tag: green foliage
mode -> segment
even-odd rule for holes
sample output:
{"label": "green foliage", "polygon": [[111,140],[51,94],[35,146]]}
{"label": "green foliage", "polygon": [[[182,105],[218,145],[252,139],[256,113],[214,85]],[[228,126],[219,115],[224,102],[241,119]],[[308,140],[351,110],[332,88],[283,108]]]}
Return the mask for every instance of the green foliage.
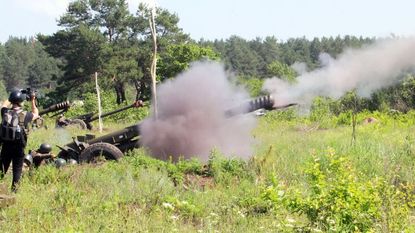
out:
{"label": "green foliage", "polygon": [[298,118],[298,113],[296,109],[294,108],[290,108],[288,109],[284,109],[277,111],[271,111],[267,112],[265,116],[263,116],[263,119],[268,122],[283,121],[290,121],[294,120]]}
{"label": "green foliage", "polygon": [[175,184],[181,184],[184,180],[187,174],[208,177],[212,177],[216,183],[229,183],[236,179],[250,179],[253,175],[249,168],[248,164],[244,161],[239,159],[226,158],[217,151],[212,151],[209,161],[205,165],[196,159],[185,160],[181,159],[176,162],[168,161],[164,162],[147,156],[136,156],[129,161],[136,167],[154,168],[157,169],[165,170]]}
{"label": "green foliage", "polygon": [[[137,122],[143,119],[148,116],[149,112],[148,106],[137,108],[131,108],[129,109],[104,118],[106,121],[122,123],[131,122]],[[97,98],[96,93],[92,93],[88,92],[83,95],[83,105],[80,105],[72,107],[70,109],[65,116],[68,117],[73,117],[78,116],[84,114],[91,113],[98,114]],[[114,92],[101,92],[101,97],[102,113],[105,113],[116,110],[125,106],[116,104],[116,98]],[[131,102],[127,104],[132,104]]]}
{"label": "green foliage", "polygon": [[253,176],[252,172],[248,170],[248,165],[245,161],[238,159],[232,159],[226,158],[216,150],[213,150],[209,158],[207,165],[207,169],[206,174],[214,178],[215,182],[228,184],[234,181],[234,179],[249,179]]}
{"label": "green foliage", "polygon": [[411,229],[401,223],[401,219],[407,219],[410,213],[410,209],[414,206],[414,195],[405,187],[391,185],[381,177],[366,181],[362,180],[346,158],[339,156],[334,153],[333,149],[329,149],[328,153],[321,157],[314,156],[314,160],[305,171],[308,178],[309,191],[305,194],[299,190],[294,189],[286,191],[286,188],[273,179],[270,185],[263,189],[261,197],[273,203],[276,209],[284,207],[293,212],[307,217],[309,223],[300,228],[306,231],[341,232],[377,232],[379,225],[386,227],[388,232],[398,232]]}
{"label": "green foliage", "polygon": [[57,184],[68,184],[68,182],[69,174],[60,172],[60,170],[56,169],[54,165],[52,164],[47,164],[49,165],[42,166],[37,169],[39,170],[31,171],[29,178],[29,181],[38,184],[46,185]]}
{"label": "green foliage", "polygon": [[169,176],[175,184],[182,184],[184,180],[186,174],[206,175],[205,169],[201,163],[197,159],[185,160],[180,159],[178,162],[174,163],[171,161],[166,161],[166,162],[155,159],[145,155],[141,156],[136,156],[130,160],[134,167],[139,168],[154,168],[160,170],[165,170]]}
{"label": "green foliage", "polygon": [[373,110],[387,111],[391,109],[398,110],[396,111],[406,112],[415,107],[414,98],[415,94],[414,92],[415,82],[415,78],[412,73],[403,74],[400,78],[401,81],[395,85],[381,90],[377,92],[372,94],[371,98],[368,103],[368,109]]}
{"label": "green foliage", "polygon": [[267,65],[267,72],[268,72],[270,76],[274,76],[286,81],[290,82],[294,82],[297,75],[295,71],[296,70],[294,70],[286,64],[282,63],[278,61],[273,61],[273,62]]}
{"label": "green foliage", "polygon": [[178,198],[170,196],[168,196],[163,200],[162,205],[163,209],[167,210],[169,212],[179,216],[186,219],[193,220],[203,215],[202,212],[203,210],[201,206],[200,206],[196,203],[192,203],[188,201],[184,200],[179,200]]}
{"label": "green foliage", "polygon": [[[374,124],[358,124],[359,140],[350,147],[349,127],[339,126],[322,130],[313,129],[308,117],[285,117],[282,112],[269,112],[264,117],[258,118],[259,124],[253,133],[256,141],[253,156],[248,161],[225,157],[214,149],[208,162],[196,160],[161,161],[150,156],[144,148],[129,152],[118,162],[110,162],[72,166],[57,169],[53,166],[44,166],[24,174],[14,205],[0,209],[0,226],[3,232],[123,232],[215,232],[343,232],[414,232],[413,220],[415,180],[413,174],[413,160],[415,153],[413,130],[414,113],[362,112],[357,113],[357,119],[373,116],[380,121]],[[85,132],[67,129],[54,130],[52,128],[32,130],[27,149],[36,149],[42,141],[52,143],[54,153],[58,152],[56,145],[63,145],[71,141],[71,137]],[[10,170],[0,184],[8,187],[12,178]],[[118,128],[123,125],[111,125]],[[327,146],[334,148],[327,151]]]}
{"label": "green foliage", "polygon": [[262,89],[264,81],[263,79],[252,77],[239,77],[237,81],[237,83],[243,86],[249,92],[250,96],[254,97],[259,96],[262,94]]}
{"label": "green foliage", "polygon": [[0,99],[3,100],[8,98],[8,93],[5,86],[3,81],[1,79],[0,81]]}
{"label": "green foliage", "polygon": [[[413,109],[405,114],[401,112],[397,111],[389,111],[385,112],[373,111],[364,110],[356,114],[356,119],[358,124],[362,124],[365,120],[369,118],[373,118],[376,120],[375,124],[380,124],[385,126],[388,125],[392,125],[397,126],[395,125],[408,126],[415,124],[414,115],[415,113]],[[333,117],[333,121],[335,120],[337,125],[351,125],[352,121],[352,110],[340,113],[338,116]]]}
{"label": "green foliage", "polygon": [[[59,87],[56,92],[76,96],[92,90],[90,84],[91,77],[96,71],[101,74],[106,82],[103,86],[104,90],[114,89],[117,95],[117,105],[127,100],[125,94],[127,84],[133,84],[137,93],[141,93],[144,98],[149,98],[150,76],[150,69],[153,45],[149,25],[150,9],[144,4],[140,4],[134,15],[128,11],[127,1],[121,0],[90,1],[78,0],[70,3],[66,13],[61,16],[58,24],[66,29],[57,32],[52,36],[39,36],[40,41],[45,45],[48,52],[55,57],[64,59],[66,63],[63,68],[64,72],[63,77],[58,79]],[[157,40],[157,47],[161,56],[169,45],[183,44],[190,41],[189,37],[178,27],[178,16],[158,7],[155,16]],[[195,56],[212,56],[212,50],[203,48],[199,50],[199,54],[191,54]],[[176,59],[181,63],[186,61]]]}
{"label": "green foliage", "polygon": [[[26,85],[33,85],[34,88],[46,87],[52,79],[58,77],[60,72],[58,68],[59,61],[50,57],[42,48],[39,42],[35,41],[34,38],[26,39],[20,39],[11,37],[0,50],[0,77],[4,81],[7,88],[9,90],[17,87],[22,88]],[[34,83],[33,80],[37,80],[41,83]]]}
{"label": "green foliage", "polygon": [[226,42],[225,51],[221,51],[221,55],[225,57],[224,62],[230,66],[233,71],[237,71],[239,74],[244,75],[252,76],[257,75],[257,71],[263,67],[262,60],[255,50],[252,50],[246,40],[237,36],[231,36]]}
{"label": "green foliage", "polygon": [[204,176],[208,175],[207,172],[201,163],[197,159],[185,160],[180,159],[177,163],[168,162],[166,165],[167,171],[169,175],[172,179],[175,184],[181,184],[184,180],[185,179],[185,175],[189,174],[196,175]]}
{"label": "green foliage", "polygon": [[320,97],[316,97],[313,101],[310,111],[310,117],[309,115],[310,120],[314,122],[318,122],[320,128],[327,128],[332,127],[335,123],[333,120],[333,114],[330,109],[331,104],[332,106],[333,100],[329,98]]}
{"label": "green foliage", "polygon": [[103,89],[108,90],[116,84],[113,83],[118,83],[119,86],[121,82],[122,83],[131,83],[135,80],[139,80],[143,75],[142,70],[137,65],[138,47],[134,46],[126,40],[119,39],[115,42],[108,44],[104,45],[103,53],[106,58],[106,61],[103,67],[101,76],[104,81]]}
{"label": "green foliage", "polygon": [[191,62],[207,60],[218,60],[220,56],[211,49],[212,48],[206,47],[202,47],[196,44],[188,43],[186,44],[178,44],[180,45],[172,44],[167,46],[164,51],[161,55],[158,65],[158,75],[162,77],[161,80],[174,77],[181,72],[187,69]]}
{"label": "green foliage", "polygon": [[32,47],[36,54],[34,61],[28,68],[28,75],[27,82],[30,87],[38,90],[42,89],[47,90],[53,86],[51,81],[55,81],[62,77],[62,72],[59,67],[63,64],[61,61],[52,57],[44,51],[42,44],[38,42],[35,42]]}
{"label": "green foliage", "polygon": [[4,44],[5,50],[5,56],[3,56],[3,60],[1,61],[3,69],[3,79],[5,83],[8,90],[25,85],[25,83],[28,73],[28,67],[33,63],[34,50],[30,48],[30,42],[25,39],[11,38]]}
{"label": "green foliage", "polygon": [[310,180],[310,192],[309,196],[305,198],[301,197],[291,201],[290,206],[294,211],[305,214],[310,222],[312,228],[316,228],[325,231],[358,231],[365,232],[373,230],[374,226],[373,219],[379,219],[381,215],[380,200],[375,185],[367,182],[359,182],[352,169],[345,159],[341,157],[337,157],[332,150],[327,154],[327,161],[322,161],[316,158],[315,162],[306,172]]}
{"label": "green foliage", "polygon": [[347,36],[341,37],[330,37],[314,38],[312,41],[305,38],[291,38],[285,41],[280,41],[274,37],[267,37],[264,39],[259,38],[249,41],[242,39],[237,36],[233,36],[226,40],[205,41],[203,40],[198,43],[211,46],[221,55],[221,59],[230,67],[241,75],[246,75],[260,77],[269,77],[267,66],[275,61],[290,66],[297,62],[304,63],[311,70],[321,67],[320,60],[320,54],[325,53],[329,54],[334,58],[346,49],[344,48],[359,48],[363,46],[374,42],[375,39],[351,36]]}

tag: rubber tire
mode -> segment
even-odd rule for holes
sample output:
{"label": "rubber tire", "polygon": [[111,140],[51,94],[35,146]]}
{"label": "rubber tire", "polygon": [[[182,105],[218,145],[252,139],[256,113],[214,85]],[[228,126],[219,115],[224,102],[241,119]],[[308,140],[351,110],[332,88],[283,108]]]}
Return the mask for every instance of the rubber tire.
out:
{"label": "rubber tire", "polygon": [[75,126],[80,129],[85,130],[87,129],[87,125],[86,124],[83,120],[79,119],[73,119],[73,121],[72,119],[67,127],[75,127]]}
{"label": "rubber tire", "polygon": [[89,146],[84,150],[83,150],[79,156],[79,163],[83,163],[87,162],[88,163],[93,162],[94,158],[101,155],[105,157],[106,160],[114,160],[118,161],[122,156],[123,158],[123,154],[120,149],[113,145],[108,143],[102,142],[98,142],[100,143],[95,143]]}

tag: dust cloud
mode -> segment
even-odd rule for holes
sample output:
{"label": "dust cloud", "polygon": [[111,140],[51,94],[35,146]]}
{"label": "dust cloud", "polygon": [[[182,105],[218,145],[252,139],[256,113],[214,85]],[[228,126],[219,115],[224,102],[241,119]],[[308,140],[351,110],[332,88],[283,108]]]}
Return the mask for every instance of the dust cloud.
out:
{"label": "dust cloud", "polygon": [[305,105],[309,105],[314,97],[319,96],[323,96],[335,98],[339,98],[349,91],[356,90],[357,94],[363,97],[369,97],[371,93],[382,88],[395,84],[400,80],[402,72],[405,72],[415,67],[415,37],[405,38],[382,39],[371,45],[361,49],[348,49],[336,59],[331,58],[328,54],[320,54],[320,60],[323,67],[310,72],[304,73],[297,77],[297,82],[294,84],[287,83],[277,78],[267,80],[264,85],[264,89],[272,93],[275,98],[275,104],[283,104],[293,102],[301,103]]}
{"label": "dust cloud", "polygon": [[191,65],[189,69],[175,78],[160,85],[157,90],[158,106],[158,120],[151,116],[143,121],[140,126],[141,136],[140,141],[143,146],[149,149],[152,155],[160,159],[166,160],[171,158],[175,161],[180,157],[187,158],[196,157],[203,161],[207,160],[213,148],[228,156],[245,158],[250,157],[253,140],[251,133],[256,124],[255,116],[248,114],[229,117],[224,116],[226,110],[247,100],[248,94],[242,89],[231,83],[223,65],[212,62],[199,62]]}

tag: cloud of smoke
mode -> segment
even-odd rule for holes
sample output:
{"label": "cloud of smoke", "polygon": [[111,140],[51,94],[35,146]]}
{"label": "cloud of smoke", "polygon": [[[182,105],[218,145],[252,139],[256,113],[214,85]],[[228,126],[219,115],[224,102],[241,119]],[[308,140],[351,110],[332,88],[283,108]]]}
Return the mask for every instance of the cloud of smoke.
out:
{"label": "cloud of smoke", "polygon": [[307,65],[304,63],[298,62],[296,62],[290,67],[296,71],[296,73],[301,75],[307,72]]}
{"label": "cloud of smoke", "polygon": [[349,49],[342,54],[336,59],[331,58],[328,54],[321,54],[320,58],[323,68],[299,75],[295,84],[290,84],[278,79],[270,79],[265,82],[264,89],[272,93],[276,100],[276,104],[282,104],[292,102],[296,102],[306,104],[310,104],[313,98],[317,96],[325,96],[335,98],[339,98],[347,92],[352,90],[356,90],[358,95],[365,97],[369,97],[371,93],[379,89],[395,84],[399,79],[401,73],[407,71],[415,66],[415,37],[409,37],[411,38],[387,39],[380,40],[376,43],[361,49]]}
{"label": "cloud of smoke", "polygon": [[168,159],[172,157],[175,161],[180,157],[188,158],[197,157],[203,161],[207,160],[211,150],[215,148],[227,155],[246,158],[250,155],[253,141],[251,133],[256,123],[255,117],[251,115],[240,115],[229,118],[224,115],[226,110],[247,100],[248,95],[245,91],[231,84],[222,65],[212,62],[194,63],[186,72],[179,75],[173,80],[165,82],[158,87],[158,120],[151,116],[142,123],[140,127],[141,134],[140,143],[149,149],[153,156],[162,159]]}

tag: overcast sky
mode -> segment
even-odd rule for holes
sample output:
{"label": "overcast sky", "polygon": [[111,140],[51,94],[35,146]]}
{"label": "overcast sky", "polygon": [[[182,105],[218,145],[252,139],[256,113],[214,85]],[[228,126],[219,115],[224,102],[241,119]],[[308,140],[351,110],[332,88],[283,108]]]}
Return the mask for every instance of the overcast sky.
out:
{"label": "overcast sky", "polygon": [[[232,35],[237,35],[247,39],[252,39],[259,37],[274,36],[279,39],[283,40],[293,37],[300,37],[304,36],[308,38],[328,36],[349,35],[375,37],[382,37],[392,35],[403,36],[415,34],[415,1],[405,0],[280,0],[156,0],[156,5],[178,15],[180,19],[179,26],[194,39],[198,40],[202,38],[211,40],[216,39],[225,39]],[[38,33],[49,35],[59,30],[56,21],[65,11],[70,0],[0,0],[0,42],[4,43],[11,36],[32,36]],[[133,13],[137,8],[139,2],[144,0],[126,0],[130,5],[130,9]]]}

